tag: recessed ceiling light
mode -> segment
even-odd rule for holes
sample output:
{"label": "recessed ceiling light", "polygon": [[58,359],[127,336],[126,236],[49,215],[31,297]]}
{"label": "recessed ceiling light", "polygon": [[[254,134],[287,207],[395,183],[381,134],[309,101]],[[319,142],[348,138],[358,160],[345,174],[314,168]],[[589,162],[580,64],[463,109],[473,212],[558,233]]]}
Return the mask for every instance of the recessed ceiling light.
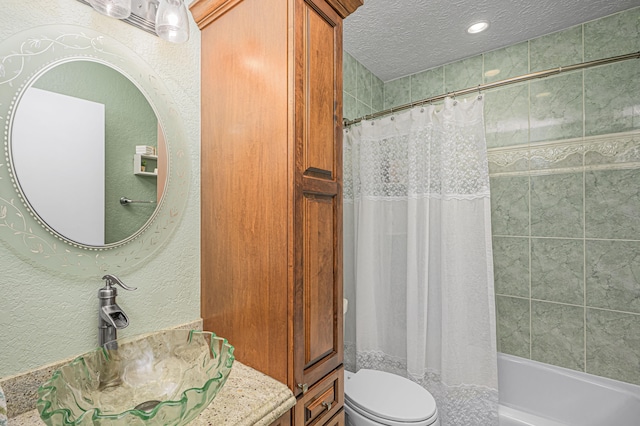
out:
{"label": "recessed ceiling light", "polygon": [[487,29],[489,25],[488,22],[484,21],[480,21],[480,22],[475,23],[468,28],[467,31],[470,34],[475,34],[483,31]]}

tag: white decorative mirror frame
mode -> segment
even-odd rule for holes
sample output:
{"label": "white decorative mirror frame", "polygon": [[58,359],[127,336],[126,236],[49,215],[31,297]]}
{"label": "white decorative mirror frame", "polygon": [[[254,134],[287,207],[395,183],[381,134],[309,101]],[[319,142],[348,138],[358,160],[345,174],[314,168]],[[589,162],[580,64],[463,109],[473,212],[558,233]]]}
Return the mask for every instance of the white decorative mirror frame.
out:
{"label": "white decorative mirror frame", "polygon": [[[190,175],[188,146],[179,113],[169,92],[160,79],[146,63],[127,47],[105,35],[86,28],[66,25],[48,25],[34,28],[17,34],[0,43],[0,120],[3,124],[4,155],[0,160],[0,238],[26,260],[37,266],[44,266],[57,272],[84,277],[98,277],[106,272],[115,273],[131,270],[163,246],[180,221],[187,203]],[[168,160],[165,190],[155,212],[140,230],[122,241],[104,246],[86,246],[67,239],[46,225],[31,208],[22,194],[11,166],[11,134],[14,115],[23,94],[39,76],[56,65],[75,60],[99,62],[116,70],[132,81],[145,96],[155,112],[165,137]]]}

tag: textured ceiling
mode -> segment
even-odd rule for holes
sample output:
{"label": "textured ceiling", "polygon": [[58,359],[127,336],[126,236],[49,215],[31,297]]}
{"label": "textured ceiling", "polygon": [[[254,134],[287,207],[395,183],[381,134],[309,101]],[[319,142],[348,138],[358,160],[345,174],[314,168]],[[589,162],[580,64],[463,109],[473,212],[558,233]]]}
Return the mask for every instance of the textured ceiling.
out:
{"label": "textured ceiling", "polygon": [[[365,0],[365,4],[344,21],[344,49],[385,82],[420,71],[547,34],[640,5],[640,0],[414,0]],[[487,20],[490,24],[489,29],[480,34],[468,35],[465,28],[478,20]]]}

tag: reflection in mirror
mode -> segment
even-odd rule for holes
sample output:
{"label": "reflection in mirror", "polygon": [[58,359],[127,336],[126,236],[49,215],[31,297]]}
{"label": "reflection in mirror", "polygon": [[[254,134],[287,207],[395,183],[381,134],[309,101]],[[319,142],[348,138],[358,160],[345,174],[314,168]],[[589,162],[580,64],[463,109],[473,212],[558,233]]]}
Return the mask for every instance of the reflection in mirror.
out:
{"label": "reflection in mirror", "polygon": [[[12,162],[20,188],[31,208],[47,226],[64,239],[88,246],[106,246],[125,240],[140,230],[148,223],[161,199],[165,184],[167,157],[163,134],[154,110],[139,89],[121,73],[106,65],[88,60],[77,60],[57,65],[43,73],[24,93],[16,109],[10,143]],[[135,158],[137,146],[151,146],[158,154]],[[123,206],[119,202],[122,196],[135,200],[150,201],[155,203],[139,203]],[[145,173],[134,173],[134,166],[145,165]]]}
{"label": "reflection in mirror", "polygon": [[[0,163],[0,239],[26,261],[62,274],[77,277],[101,277],[106,273],[132,271],[164,247],[179,226],[188,206],[192,159],[179,107],[161,77],[132,50],[108,36],[89,28],[70,25],[44,25],[22,31],[0,41],[0,120],[6,121],[3,137],[5,157]],[[121,84],[126,94],[124,104],[133,103],[134,85],[147,99],[163,132],[156,130],[155,135],[166,140],[165,148],[157,151],[166,158],[158,158],[159,175],[165,165],[165,177],[133,176],[135,145],[154,145],[154,141],[134,141],[115,164],[107,163],[108,149],[112,140],[128,142],[138,135],[138,126],[113,139],[108,123],[110,105],[104,100],[88,100],[105,105],[105,157],[104,170],[106,174],[119,165],[124,168],[114,176],[134,178],[156,188],[155,204],[118,205],[122,196],[135,200],[143,200],[140,193],[129,192],[133,189],[128,182],[125,194],[118,191],[112,199],[105,174],[105,220],[108,220],[107,203],[117,203],[115,207],[128,217],[141,216],[140,221],[114,237],[105,236],[105,245],[82,244],[68,238],[48,224],[49,217],[41,218],[31,205],[31,195],[20,187],[32,174],[16,171],[12,147],[21,143],[13,140],[14,125],[25,94],[31,87],[59,94],[54,87],[42,87],[50,72],[59,67],[77,65],[98,63],[104,66],[81,74],[98,75],[112,67],[134,84],[92,81],[84,82],[80,76],[63,68],[59,78],[70,86],[104,90],[109,95]],[[60,165],[70,153],[52,155],[45,148],[27,148],[24,158],[45,157],[44,164]],[[72,212],[82,201],[72,195],[49,203],[64,212]],[[86,177],[74,170],[77,166],[58,166],[56,171],[71,174],[76,181]],[[36,178],[55,174],[36,164]],[[132,114],[120,114],[129,119],[136,119],[142,114],[135,107]],[[68,92],[63,95],[87,100],[82,93]],[[41,126],[48,109],[31,127]],[[120,226],[127,219],[114,219]],[[70,134],[69,125],[63,133]],[[61,147],[51,142],[50,147]],[[81,122],[75,118],[74,126]]]}

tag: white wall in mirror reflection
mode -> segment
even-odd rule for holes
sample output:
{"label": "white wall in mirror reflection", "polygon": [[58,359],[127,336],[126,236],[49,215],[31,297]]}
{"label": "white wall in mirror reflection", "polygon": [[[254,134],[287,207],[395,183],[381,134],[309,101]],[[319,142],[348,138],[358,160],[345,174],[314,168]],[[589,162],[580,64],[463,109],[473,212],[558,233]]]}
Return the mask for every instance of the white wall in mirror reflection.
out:
{"label": "white wall in mirror reflection", "polygon": [[94,246],[102,246],[105,242],[105,169],[105,105],[70,96],[30,87],[22,97],[14,118],[12,133],[12,157],[19,183],[33,209],[52,228],[71,240]]}

